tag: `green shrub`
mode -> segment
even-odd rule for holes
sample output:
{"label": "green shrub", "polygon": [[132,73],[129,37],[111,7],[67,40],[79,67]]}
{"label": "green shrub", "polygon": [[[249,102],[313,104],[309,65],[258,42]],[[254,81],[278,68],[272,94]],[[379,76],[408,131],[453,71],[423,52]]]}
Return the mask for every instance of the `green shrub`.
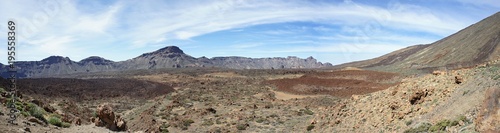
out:
{"label": "green shrub", "polygon": [[25,117],[29,116],[30,115],[29,112],[23,111],[21,111],[21,114]]}
{"label": "green shrub", "polygon": [[314,125],[310,125],[308,126],[307,127],[307,131],[310,131],[316,127]]}
{"label": "green shrub", "polygon": [[307,109],[300,109],[299,111],[304,113],[308,115],[313,115],[314,113],[314,112],[306,108]]}
{"label": "green shrub", "polygon": [[47,121],[44,116],[44,114],[47,114],[47,112],[35,104],[31,103],[28,103],[29,114],[34,117],[45,122],[47,122]]}
{"label": "green shrub", "polygon": [[161,133],[168,133],[169,131],[168,132],[168,127],[170,127],[170,125],[166,123],[165,123],[161,125],[159,129]]}
{"label": "green shrub", "polygon": [[0,93],[3,93],[7,91],[3,88],[1,87],[0,87]]}
{"label": "green shrub", "polygon": [[206,120],[201,124],[204,126],[210,126],[214,124],[212,120]]}
{"label": "green shrub", "polygon": [[256,120],[257,123],[261,123],[265,121],[267,119],[264,118],[260,118]]}
{"label": "green shrub", "polygon": [[458,121],[461,121],[465,123],[469,123],[470,121],[465,117],[467,116],[462,115],[458,117]]}
{"label": "green shrub", "polygon": [[408,126],[412,124],[414,122],[411,120],[409,120],[404,123]]}
{"label": "green shrub", "polygon": [[272,117],[271,118],[279,117],[277,114],[273,114],[268,117]]}
{"label": "green shrub", "polygon": [[61,127],[62,127],[62,120],[61,122],[60,118],[53,116],[52,116],[48,119],[48,123],[49,123],[56,126]]}
{"label": "green shrub", "polygon": [[24,107],[23,103],[17,100],[16,99],[15,106],[18,111],[24,111]]}
{"label": "green shrub", "polygon": [[95,110],[92,112],[92,116],[95,118],[97,118],[97,112]]}
{"label": "green shrub", "polygon": [[495,75],[492,79],[494,80],[498,80],[500,77],[500,75]]}
{"label": "green shrub", "polygon": [[246,124],[239,124],[235,127],[239,130],[246,130],[247,126]]}
{"label": "green shrub", "polygon": [[71,124],[66,122],[62,122],[61,127],[65,128],[69,128],[71,125]]}
{"label": "green shrub", "polygon": [[427,132],[432,125],[429,123],[422,123],[419,127],[415,128],[411,128],[403,132],[406,133],[420,133]]}
{"label": "green shrub", "polygon": [[184,120],[183,123],[184,126],[189,127],[193,122],[194,124],[194,121],[190,119],[186,120]]}
{"label": "green shrub", "polygon": [[443,120],[439,122],[430,128],[429,127],[429,131],[434,132],[439,131],[443,131],[447,128],[446,127],[454,126],[458,125],[458,121],[454,120],[455,121],[451,121],[446,119],[444,120]]}

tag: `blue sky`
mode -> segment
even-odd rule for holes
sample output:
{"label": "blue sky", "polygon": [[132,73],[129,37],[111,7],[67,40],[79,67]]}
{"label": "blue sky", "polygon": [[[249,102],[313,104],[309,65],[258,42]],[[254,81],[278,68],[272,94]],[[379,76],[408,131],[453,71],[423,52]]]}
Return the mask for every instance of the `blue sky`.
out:
{"label": "blue sky", "polygon": [[[259,58],[264,57],[278,57],[297,56],[303,58],[312,56],[322,62],[337,64],[373,58],[407,46],[431,43],[458,31],[499,11],[500,3],[494,0],[433,0],[400,0],[378,1],[368,0],[364,1],[352,0],[312,0],[308,1],[294,0],[202,0],[148,1],[130,0],[93,1],[83,0],[79,1],[53,0],[2,0],[0,4],[0,32],[7,34],[7,22],[11,17],[17,21],[18,31],[17,60],[40,60],[52,55],[66,56],[73,60],[78,61],[90,56],[100,56],[115,61],[121,61],[171,45],[179,46],[186,53],[195,57],[239,56]],[[6,65],[6,46],[0,48],[0,62]],[[0,38],[0,42],[7,42],[6,37]]]}

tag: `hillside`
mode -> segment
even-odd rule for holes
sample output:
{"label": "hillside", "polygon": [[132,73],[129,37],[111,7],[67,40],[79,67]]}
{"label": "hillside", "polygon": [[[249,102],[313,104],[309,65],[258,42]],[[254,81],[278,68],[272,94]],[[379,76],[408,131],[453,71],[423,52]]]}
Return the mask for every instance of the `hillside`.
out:
{"label": "hillside", "polygon": [[472,67],[476,65],[500,59],[500,48],[496,46],[500,45],[500,12],[497,13],[489,17],[458,32],[431,44],[410,46],[373,59],[343,64],[334,67],[336,68],[349,67],[356,67],[375,70],[398,72],[413,73],[430,72],[434,70],[439,70],[454,69],[468,67]]}

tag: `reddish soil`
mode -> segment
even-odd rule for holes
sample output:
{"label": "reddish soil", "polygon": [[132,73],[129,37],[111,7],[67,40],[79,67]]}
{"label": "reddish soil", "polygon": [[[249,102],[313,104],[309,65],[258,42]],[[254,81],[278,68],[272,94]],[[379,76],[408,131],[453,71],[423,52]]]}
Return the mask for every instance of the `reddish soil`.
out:
{"label": "reddish soil", "polygon": [[172,87],[160,83],[130,79],[76,79],[54,78],[45,78],[41,79],[22,79],[17,82],[18,89],[23,94],[27,94],[31,96],[56,97],[69,98],[76,101],[101,100],[111,98],[126,97],[144,99],[148,99],[169,93],[174,91]]}
{"label": "reddish soil", "polygon": [[333,96],[344,97],[348,97],[352,95],[357,95],[364,94],[386,89],[389,87],[397,84],[399,78],[397,74],[381,72],[360,70],[344,70],[346,71],[323,72],[308,74],[298,78],[290,79],[284,79],[270,80],[265,82],[275,85],[279,89],[277,90],[297,94],[303,94],[307,95],[316,94],[328,94]]}

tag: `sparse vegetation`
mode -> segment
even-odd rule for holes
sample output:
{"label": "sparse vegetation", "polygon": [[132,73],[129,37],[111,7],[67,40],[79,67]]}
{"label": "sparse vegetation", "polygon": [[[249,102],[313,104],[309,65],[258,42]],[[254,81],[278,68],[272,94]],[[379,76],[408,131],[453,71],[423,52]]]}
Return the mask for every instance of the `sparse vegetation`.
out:
{"label": "sparse vegetation", "polygon": [[450,123],[453,123],[449,120],[445,119],[446,120],[443,120],[434,125],[429,128],[429,131],[433,132],[440,131],[444,131],[446,128],[447,127],[453,124]]}
{"label": "sparse vegetation", "polygon": [[247,124],[239,124],[235,127],[239,130],[246,130],[247,126]]}
{"label": "sparse vegetation", "polygon": [[300,109],[299,111],[302,113],[304,113],[308,115],[313,115],[314,113],[314,112],[306,108],[307,109]]}
{"label": "sparse vegetation", "polygon": [[92,115],[92,117],[97,118],[97,114],[96,110],[93,110]]}
{"label": "sparse vegetation", "polygon": [[[455,120],[451,120],[445,119],[438,122],[434,125],[427,123],[422,123],[419,127],[406,130],[405,133],[412,133],[431,132],[436,132],[443,131],[448,127],[457,126],[461,120],[462,121],[466,123],[468,121],[465,116],[461,115],[463,116],[460,116],[456,119]],[[409,125],[408,123],[407,125]]]}
{"label": "sparse vegetation", "polygon": [[307,126],[307,131],[310,131],[315,128],[315,126],[311,124],[312,125]]}
{"label": "sparse vegetation", "polygon": [[432,125],[429,123],[422,123],[421,125],[416,128],[412,128],[405,131],[403,132],[406,133],[420,133],[427,132]]}
{"label": "sparse vegetation", "polygon": [[458,117],[458,121],[461,121],[465,123],[469,123],[470,121],[465,117],[467,116],[462,115]]}
{"label": "sparse vegetation", "polygon": [[170,125],[166,123],[163,123],[159,128],[160,132],[163,133],[168,133],[169,132],[168,127],[169,129]]}
{"label": "sparse vegetation", "polygon": [[414,122],[411,120],[409,120],[404,123],[408,126],[412,124]]}
{"label": "sparse vegetation", "polygon": [[462,96],[463,96],[469,93],[470,90],[467,90],[463,92]]}
{"label": "sparse vegetation", "polygon": [[187,127],[191,126],[192,123],[193,125],[194,121],[190,119],[187,120],[184,120],[182,123],[183,125]]}
{"label": "sparse vegetation", "polygon": [[71,125],[72,124],[61,121],[61,116],[56,114],[49,114],[48,118],[49,116],[48,120],[47,118],[48,123],[53,125],[56,126],[66,128],[70,127]]}
{"label": "sparse vegetation", "polygon": [[31,103],[27,103],[29,104],[27,105],[29,109],[29,114],[34,117],[45,122],[47,122],[47,121],[44,116],[44,114],[47,114],[47,112],[35,104]]}
{"label": "sparse vegetation", "polygon": [[264,118],[260,118],[256,120],[257,123],[261,123],[267,120]]}
{"label": "sparse vegetation", "polygon": [[215,123],[211,120],[203,120],[205,121],[201,124],[204,126],[210,126],[214,124]]}

